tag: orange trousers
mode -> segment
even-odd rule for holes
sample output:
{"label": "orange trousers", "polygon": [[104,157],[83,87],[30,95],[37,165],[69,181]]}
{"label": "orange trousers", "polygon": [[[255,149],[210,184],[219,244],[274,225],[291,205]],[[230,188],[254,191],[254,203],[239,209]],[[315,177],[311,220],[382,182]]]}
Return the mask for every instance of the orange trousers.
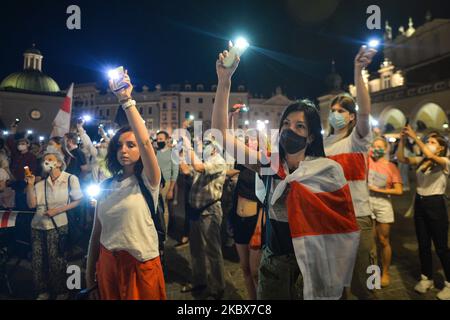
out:
{"label": "orange trousers", "polygon": [[166,300],[165,282],[161,263],[159,257],[143,262],[138,261],[126,251],[111,252],[101,245],[99,258],[97,262],[97,280],[99,289],[100,299],[105,300]]}

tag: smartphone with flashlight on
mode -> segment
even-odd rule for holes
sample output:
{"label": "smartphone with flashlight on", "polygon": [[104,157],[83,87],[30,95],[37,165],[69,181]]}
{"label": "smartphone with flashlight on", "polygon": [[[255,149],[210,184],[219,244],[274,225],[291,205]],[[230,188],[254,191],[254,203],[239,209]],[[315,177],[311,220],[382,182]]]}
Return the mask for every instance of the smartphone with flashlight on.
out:
{"label": "smartphone with flashlight on", "polygon": [[233,64],[237,56],[240,57],[246,50],[249,46],[249,44],[246,39],[242,38],[238,38],[234,44],[231,40],[229,43],[230,50],[229,48],[228,54],[223,61],[223,66],[227,68],[230,68]]}
{"label": "smartphone with flashlight on", "polygon": [[123,82],[125,74],[125,72],[123,66],[110,70],[108,73],[109,78],[113,81],[113,90],[114,92],[118,92],[128,87],[128,84]]}
{"label": "smartphone with flashlight on", "polygon": [[249,111],[249,107],[244,104],[236,104],[231,107],[230,107],[228,112],[231,113],[235,113],[233,112],[239,111],[239,113],[245,113]]}

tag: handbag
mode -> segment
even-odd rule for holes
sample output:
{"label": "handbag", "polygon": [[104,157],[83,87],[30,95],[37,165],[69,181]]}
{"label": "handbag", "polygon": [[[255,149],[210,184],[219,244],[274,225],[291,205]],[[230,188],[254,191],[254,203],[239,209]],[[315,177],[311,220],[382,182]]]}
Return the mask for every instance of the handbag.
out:
{"label": "handbag", "polygon": [[[56,232],[57,232],[58,236],[58,252],[61,256],[65,256],[67,254],[68,246],[68,234],[66,233],[61,233],[54,219],[54,217],[50,217],[51,220]],[[47,179],[45,179],[44,186],[44,193],[45,203],[47,210],[49,209],[48,205],[47,194]],[[70,202],[70,192],[71,186],[70,182],[72,175],[70,175],[68,181],[68,205]]]}

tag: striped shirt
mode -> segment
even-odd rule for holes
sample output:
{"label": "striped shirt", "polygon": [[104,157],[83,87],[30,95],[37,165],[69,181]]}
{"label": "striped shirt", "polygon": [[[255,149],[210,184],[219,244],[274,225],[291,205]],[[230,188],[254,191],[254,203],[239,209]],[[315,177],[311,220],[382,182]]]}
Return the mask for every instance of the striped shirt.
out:
{"label": "striped shirt", "polygon": [[339,163],[343,169],[345,177],[349,184],[356,217],[370,216],[371,212],[369,204],[369,193],[367,181],[368,167],[368,160],[367,156],[372,137],[371,133],[361,138],[355,128],[348,137],[342,138],[342,135],[332,135],[324,139],[325,154],[329,158]]}

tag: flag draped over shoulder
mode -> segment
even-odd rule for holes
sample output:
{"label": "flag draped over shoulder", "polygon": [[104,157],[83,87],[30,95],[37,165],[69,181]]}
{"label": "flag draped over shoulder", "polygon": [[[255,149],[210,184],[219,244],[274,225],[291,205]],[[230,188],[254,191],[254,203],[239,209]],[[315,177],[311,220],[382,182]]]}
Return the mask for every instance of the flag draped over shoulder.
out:
{"label": "flag draped over shoulder", "polygon": [[0,211],[0,228],[7,228],[14,227],[16,222],[16,219],[19,212],[17,211]]}
{"label": "flag draped over shoulder", "polygon": [[297,170],[283,179],[274,190],[271,201],[272,206],[283,193],[288,185],[290,189],[286,199],[286,205],[288,212],[288,220],[296,258],[304,280],[304,299],[340,299],[344,288],[350,286],[355,261],[359,242],[359,230],[356,220],[349,187],[341,166],[334,161],[326,158],[318,158],[302,161]]}
{"label": "flag draped over shoulder", "polygon": [[59,110],[53,122],[53,128],[50,137],[60,136],[61,137],[70,131],[70,125],[71,115],[73,96],[73,82],[68,91],[64,100],[61,105]]}

